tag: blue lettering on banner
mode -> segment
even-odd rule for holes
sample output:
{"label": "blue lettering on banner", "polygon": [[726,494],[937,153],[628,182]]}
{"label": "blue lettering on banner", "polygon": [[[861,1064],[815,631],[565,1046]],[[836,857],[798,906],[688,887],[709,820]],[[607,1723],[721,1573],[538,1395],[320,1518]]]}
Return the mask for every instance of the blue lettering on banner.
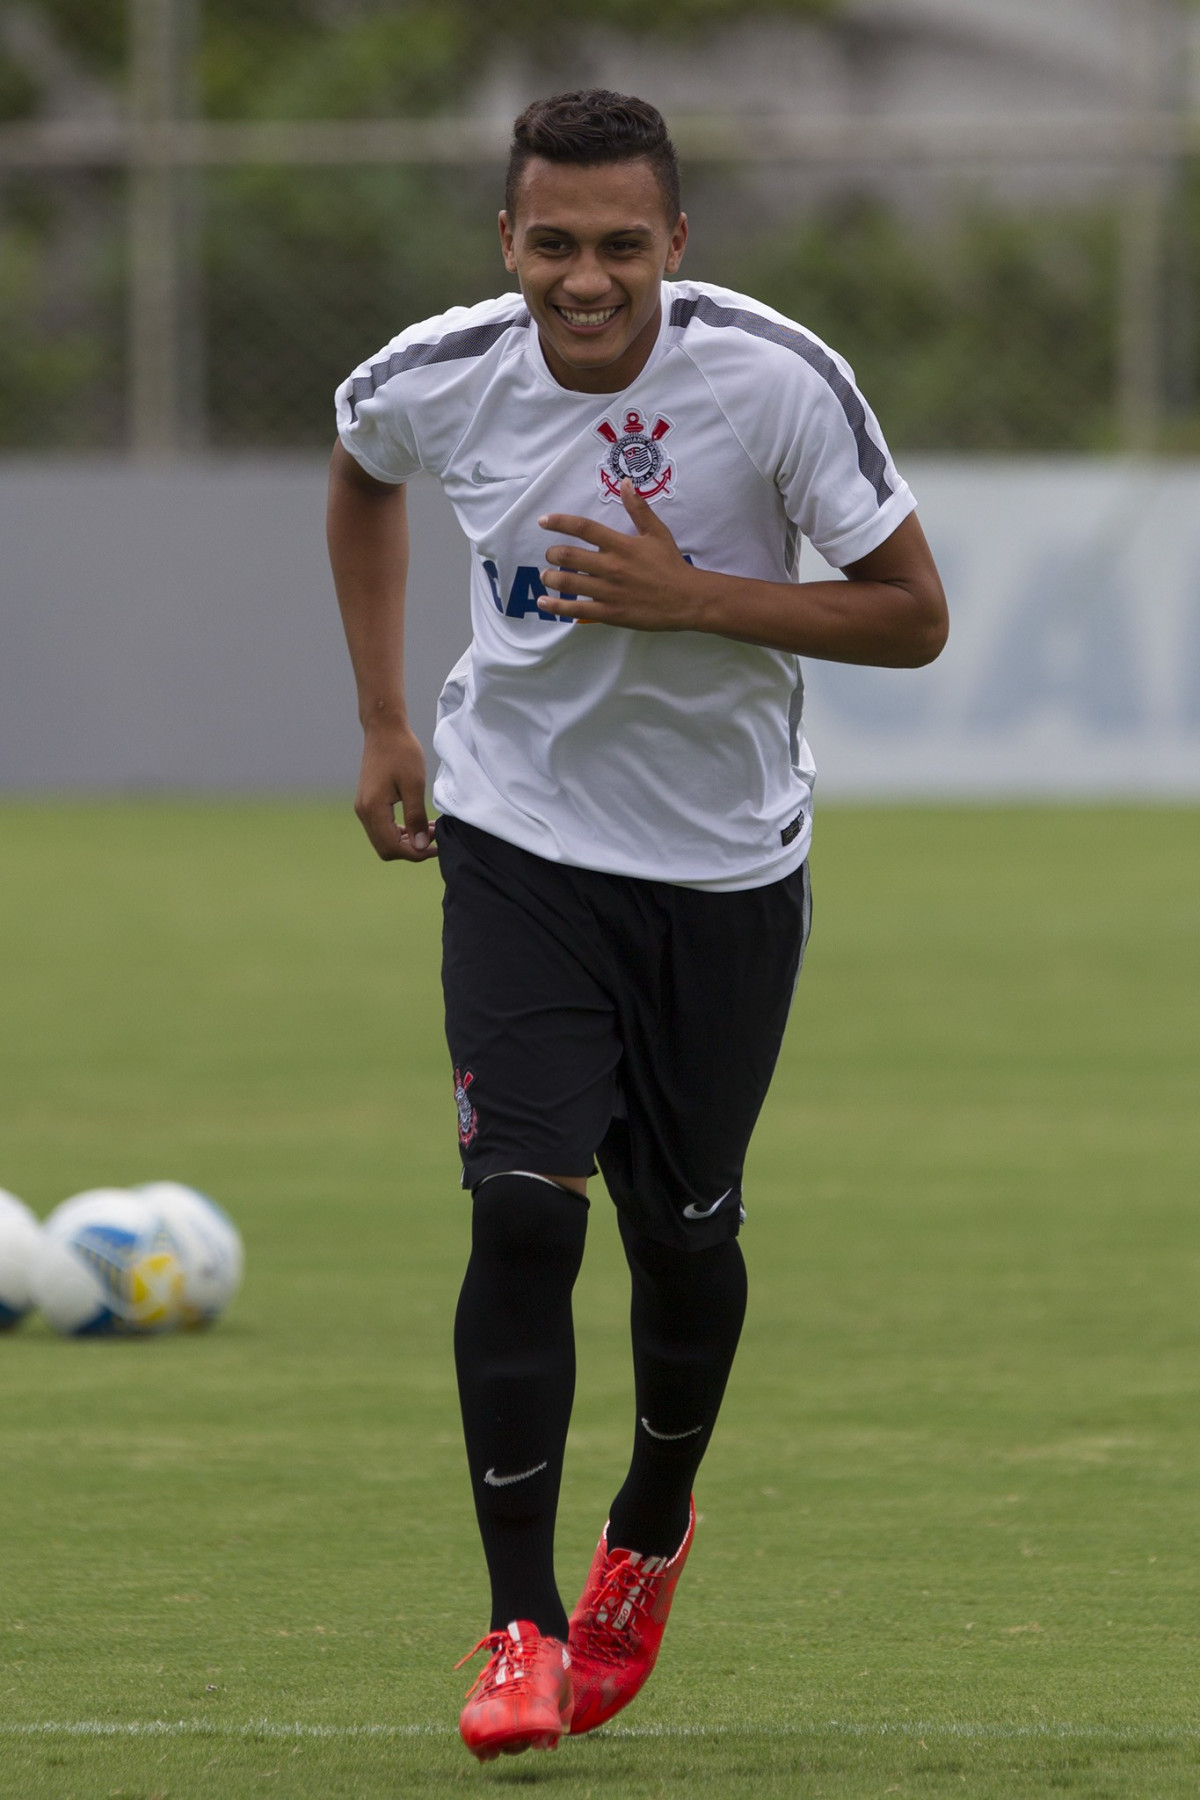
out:
{"label": "blue lettering on banner", "polygon": [[1009,608],[991,659],[974,717],[985,730],[998,730],[1048,712],[1064,713],[1097,733],[1141,725],[1144,710],[1138,686],[1138,661],[1127,600],[1112,566],[1057,550],[1046,554],[1027,574],[1024,593]]}
{"label": "blue lettering on banner", "polygon": [[937,694],[938,677],[931,672],[822,662],[818,670],[806,678],[814,694],[865,734],[886,739],[900,732],[912,733],[928,725]]}

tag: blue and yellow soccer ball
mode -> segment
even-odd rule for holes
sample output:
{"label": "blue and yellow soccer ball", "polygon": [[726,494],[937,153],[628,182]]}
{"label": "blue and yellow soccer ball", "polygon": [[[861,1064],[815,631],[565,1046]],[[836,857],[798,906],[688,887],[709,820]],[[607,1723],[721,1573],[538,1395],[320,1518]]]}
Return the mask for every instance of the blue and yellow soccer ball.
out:
{"label": "blue and yellow soccer ball", "polygon": [[186,1310],[186,1272],[184,1248],[157,1206],[141,1193],[103,1187],[75,1195],[53,1211],[43,1225],[32,1269],[32,1300],[55,1331],[72,1336],[157,1333],[183,1324]]}
{"label": "blue and yellow soccer ball", "polygon": [[240,1286],[245,1261],[242,1240],[231,1219],[217,1203],[201,1191],[172,1180],[146,1183],[133,1190],[156,1207],[181,1254],[184,1270],[184,1291],[180,1323],[189,1329],[212,1324],[226,1309]]}

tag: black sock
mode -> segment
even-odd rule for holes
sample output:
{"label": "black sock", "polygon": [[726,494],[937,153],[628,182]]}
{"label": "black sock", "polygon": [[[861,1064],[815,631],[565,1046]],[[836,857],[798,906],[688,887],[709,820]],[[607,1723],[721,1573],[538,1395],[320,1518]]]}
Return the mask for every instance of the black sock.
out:
{"label": "black sock", "polygon": [[634,1451],[629,1473],[611,1508],[608,1544],[650,1555],[672,1555],[678,1548],[687,1530],[691,1489],[717,1417],[739,1338],[746,1305],[746,1271],[736,1238],[695,1253],[666,1246],[637,1232],[620,1217],[621,1232],[632,1277],[631,1319],[636,1399]]}
{"label": "black sock", "polygon": [[532,1175],[500,1174],[485,1181],[474,1192],[471,1252],[455,1320],[455,1355],[469,1469],[492,1592],[491,1630],[501,1629],[516,1618],[532,1621],[543,1633],[566,1640],[567,1618],[554,1576],[553,1541],[563,1455],[574,1392],[575,1364],[571,1295],[584,1250],[588,1203],[583,1197]]}

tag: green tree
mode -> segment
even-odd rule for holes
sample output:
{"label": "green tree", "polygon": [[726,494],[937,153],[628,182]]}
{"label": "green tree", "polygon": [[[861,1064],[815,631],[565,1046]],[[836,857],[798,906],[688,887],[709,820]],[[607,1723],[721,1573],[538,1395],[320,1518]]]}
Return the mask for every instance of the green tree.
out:
{"label": "green tree", "polygon": [[[494,247],[495,172],[413,169],[312,170],[247,168],[204,175],[192,185],[202,198],[198,276],[202,292],[205,409],[211,441],[228,444],[324,442],[329,435],[329,395],[337,379],[408,320],[500,288],[506,281]],[[194,60],[183,86],[200,114],[220,120],[460,115],[497,55],[524,58],[547,84],[576,76],[599,14],[577,0],[177,0],[193,19]],[[124,228],[118,192],[104,175],[49,174],[6,178],[0,194],[0,442],[74,447],[119,441],[123,410],[120,305]],[[129,60],[127,0],[30,0],[0,19],[0,123],[77,110],[117,116],[124,106]],[[655,6],[608,0],[601,22],[605,31],[686,36],[759,16],[820,16],[838,0],[659,0]]]}
{"label": "green tree", "polygon": [[1095,450],[1113,447],[1116,338],[1116,232],[1112,210],[1094,207],[1016,215],[982,201],[963,206],[951,224],[921,229],[866,198],[835,207],[752,250],[743,264],[748,288],[808,325],[850,360],[892,443],[910,448],[1003,451]]}

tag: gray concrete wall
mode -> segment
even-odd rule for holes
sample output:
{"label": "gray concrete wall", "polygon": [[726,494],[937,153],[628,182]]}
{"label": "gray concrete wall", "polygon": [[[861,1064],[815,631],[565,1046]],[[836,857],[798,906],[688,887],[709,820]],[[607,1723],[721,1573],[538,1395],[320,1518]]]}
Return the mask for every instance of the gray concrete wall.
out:
{"label": "gray concrete wall", "polygon": [[[359,747],[353,688],[323,551],[323,460],[194,462],[154,471],[109,465],[0,464],[0,789],[80,793],[162,788],[243,792],[353,791]],[[904,458],[952,598],[951,646],[932,668],[912,673],[809,664],[806,721],[824,795],[1200,797],[1200,464],[1130,465],[1078,461],[994,462]],[[414,555],[410,593],[409,691],[416,724],[428,744],[440,682],[468,639],[467,554],[448,507],[430,482],[411,486]],[[801,576],[827,573],[810,551]]]}
{"label": "gray concrete wall", "polygon": [[[161,787],[306,790],[354,787],[359,742],[354,692],[323,547],[325,461],[307,458],[281,461],[194,462],[153,471],[101,464],[0,464],[0,787],[81,791]],[[467,553],[449,509],[433,483],[416,482],[409,497],[414,530],[409,685],[418,726],[428,744],[440,680],[468,642]]]}

